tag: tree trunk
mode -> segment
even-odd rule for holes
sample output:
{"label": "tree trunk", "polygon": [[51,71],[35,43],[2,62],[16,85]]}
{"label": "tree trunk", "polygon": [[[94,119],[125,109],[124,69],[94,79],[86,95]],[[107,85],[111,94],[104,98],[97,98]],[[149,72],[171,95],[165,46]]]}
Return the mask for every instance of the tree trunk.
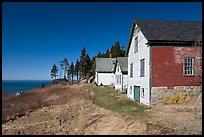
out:
{"label": "tree trunk", "polygon": [[73,73],[72,75],[72,82],[73,80]]}
{"label": "tree trunk", "polygon": [[64,79],[66,82],[66,67],[65,65],[64,72]]}
{"label": "tree trunk", "polygon": [[60,67],[60,82],[61,80],[61,65]]}

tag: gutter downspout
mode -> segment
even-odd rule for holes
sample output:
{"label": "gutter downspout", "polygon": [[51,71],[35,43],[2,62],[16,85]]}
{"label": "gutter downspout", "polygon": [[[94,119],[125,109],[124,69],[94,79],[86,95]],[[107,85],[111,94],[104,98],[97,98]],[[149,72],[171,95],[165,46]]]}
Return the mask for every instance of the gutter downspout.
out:
{"label": "gutter downspout", "polygon": [[151,98],[152,100],[151,96],[152,84],[152,48],[153,47],[149,46],[150,50],[149,55],[149,73],[150,77],[149,82],[149,105],[151,105]]}
{"label": "gutter downspout", "polygon": [[121,75],[122,81],[122,92],[123,90],[123,74],[121,72],[122,77]]}

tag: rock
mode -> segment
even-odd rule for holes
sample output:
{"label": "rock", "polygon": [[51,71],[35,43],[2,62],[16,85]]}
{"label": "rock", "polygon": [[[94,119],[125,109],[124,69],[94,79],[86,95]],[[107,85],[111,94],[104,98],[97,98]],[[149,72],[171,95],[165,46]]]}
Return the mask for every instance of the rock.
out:
{"label": "rock", "polygon": [[19,96],[20,94],[20,92],[16,92],[16,96]]}
{"label": "rock", "polygon": [[83,84],[88,82],[88,80],[86,79],[84,79],[80,81],[80,84]]}
{"label": "rock", "polygon": [[19,116],[21,114],[17,113],[16,112],[16,116]]}
{"label": "rock", "polygon": [[202,92],[201,92],[197,99],[197,103],[198,103],[202,104]]}
{"label": "rock", "polygon": [[11,118],[12,117],[8,116],[5,118],[5,121],[9,121]]}
{"label": "rock", "polygon": [[18,95],[25,93],[22,91],[18,92],[16,92],[16,96],[20,96]]}
{"label": "rock", "polygon": [[93,83],[93,82],[95,78],[95,76],[91,76],[88,81],[88,83]]}

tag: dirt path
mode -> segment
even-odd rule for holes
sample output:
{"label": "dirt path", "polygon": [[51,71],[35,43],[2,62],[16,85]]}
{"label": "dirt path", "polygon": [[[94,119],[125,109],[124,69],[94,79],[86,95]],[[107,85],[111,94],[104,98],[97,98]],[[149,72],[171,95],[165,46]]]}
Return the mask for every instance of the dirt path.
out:
{"label": "dirt path", "polygon": [[[145,119],[137,118],[133,118],[121,115],[111,111],[99,107],[92,103],[88,90],[83,88],[83,85],[75,85],[68,88],[63,89],[68,91],[66,97],[67,101],[63,104],[46,107],[37,110],[28,115],[6,123],[2,125],[2,133],[5,134],[76,134],[74,135],[81,134],[140,134],[202,134],[202,121],[197,116],[197,122],[194,117],[186,121],[190,116],[186,114],[177,117],[176,118],[174,114],[170,114],[173,108],[169,108],[165,111],[158,107],[152,109],[148,109],[149,113],[153,113],[150,117]],[[178,119],[180,119],[180,122],[174,122]],[[167,119],[167,113],[169,116]],[[190,128],[193,131],[189,131]],[[185,124],[190,122],[190,124]],[[183,117],[183,119],[179,118]],[[172,120],[176,120],[172,122]]]}

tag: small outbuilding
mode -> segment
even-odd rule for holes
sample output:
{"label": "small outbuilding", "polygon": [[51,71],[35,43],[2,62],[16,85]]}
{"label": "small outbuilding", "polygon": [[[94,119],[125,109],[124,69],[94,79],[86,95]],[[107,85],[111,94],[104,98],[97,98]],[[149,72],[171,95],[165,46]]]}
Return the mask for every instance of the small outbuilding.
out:
{"label": "small outbuilding", "polygon": [[114,71],[116,63],[116,58],[95,58],[95,80],[96,84],[101,85],[101,84],[104,85],[114,85],[114,81],[115,77]]}
{"label": "small outbuilding", "polygon": [[114,73],[115,73],[115,89],[124,92],[122,93],[127,93],[128,75],[128,57],[117,57],[116,66]]}

